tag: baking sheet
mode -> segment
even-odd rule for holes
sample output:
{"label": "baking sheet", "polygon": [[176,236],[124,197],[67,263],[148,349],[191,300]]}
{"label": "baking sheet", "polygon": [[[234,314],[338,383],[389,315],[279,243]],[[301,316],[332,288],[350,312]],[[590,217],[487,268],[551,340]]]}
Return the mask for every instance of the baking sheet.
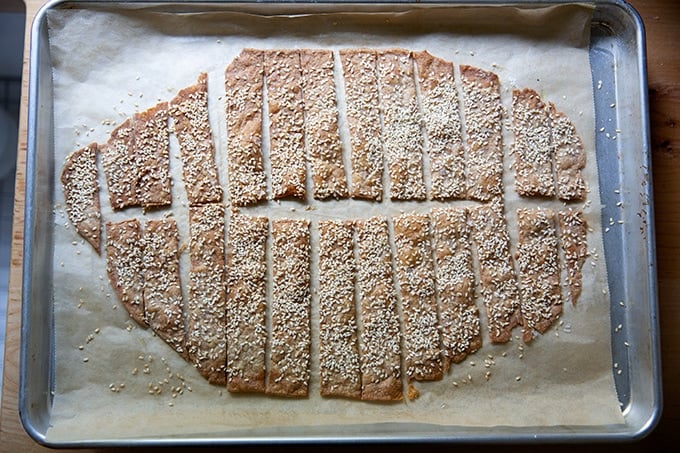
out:
{"label": "baking sheet", "polygon": [[[401,423],[401,433],[422,431],[415,422],[435,425],[433,436],[454,432],[457,427],[518,427],[610,425],[623,423],[612,377],[608,288],[602,250],[594,138],[593,95],[588,53],[591,8],[568,6],[523,10],[511,7],[486,9],[483,22],[467,8],[427,8],[397,13],[337,13],[276,17],[229,12],[183,15],[169,14],[156,7],[123,10],[115,6],[92,6],[49,12],[48,19],[54,82],[54,180],[67,153],[92,141],[104,142],[114,122],[174,95],[177,90],[194,82],[200,70],[209,72],[210,107],[220,170],[225,168],[223,108],[220,99],[224,68],[243,47],[403,47],[415,50],[423,49],[457,64],[470,64],[498,72],[507,108],[512,88],[532,87],[572,118],[589,151],[587,173],[591,188],[585,214],[593,230],[589,238],[592,254],[585,266],[587,292],[576,307],[565,305],[561,324],[522,350],[519,340],[500,346],[487,345],[438,383],[416,384],[422,395],[417,401],[388,405],[319,398],[314,359],[309,400],[284,400],[256,395],[236,397],[209,384],[149,331],[136,328],[115,300],[106,280],[104,262],[79,240],[65,218],[60,188],[55,186],[54,246],[55,394],[47,440],[54,443],[96,439],[155,439],[182,436],[218,439],[239,436],[304,435],[313,426],[345,426],[348,434],[379,432],[380,423]],[[367,216],[367,203],[348,200],[334,204],[315,202],[312,214],[291,210],[295,202],[261,208],[276,216]],[[172,158],[174,215],[185,226],[186,212],[178,159]],[[391,214],[428,209],[429,203],[387,203],[372,207],[371,213]],[[513,176],[506,158],[506,208],[509,213],[528,202],[514,196]],[[113,220],[142,215],[137,209],[113,214],[102,196],[104,219]],[[161,394],[149,395],[149,384],[162,388]],[[493,357],[494,364],[485,369],[484,358]],[[172,389],[183,388],[182,394],[172,398]],[[514,233],[514,216],[509,214],[510,228]],[[504,24],[501,31],[491,32],[498,23]],[[530,204],[561,206],[545,201]],[[513,141],[506,131],[505,147]],[[484,378],[485,371],[493,372],[490,380]]]}

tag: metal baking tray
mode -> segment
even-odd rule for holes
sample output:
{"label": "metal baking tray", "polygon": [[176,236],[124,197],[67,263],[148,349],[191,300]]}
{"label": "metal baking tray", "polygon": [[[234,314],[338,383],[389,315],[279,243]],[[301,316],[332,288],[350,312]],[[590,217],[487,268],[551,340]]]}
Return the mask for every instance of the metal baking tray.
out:
{"label": "metal baking tray", "polygon": [[[613,360],[617,367],[614,377],[625,423],[621,425],[584,427],[564,426],[511,428],[423,427],[415,433],[388,427],[341,436],[328,429],[310,428],[307,435],[291,437],[274,433],[268,437],[139,439],[122,442],[102,439],[88,444],[76,443],[55,444],[47,441],[45,435],[50,424],[54,370],[54,349],[51,287],[54,169],[52,154],[54,125],[51,68],[46,12],[53,8],[84,7],[98,3],[129,6],[133,3],[52,1],[37,14],[31,29],[24,257],[23,266],[21,352],[19,407],[21,420],[28,434],[38,442],[53,447],[170,445],[232,443],[329,442],[546,442],[633,441],[649,434],[659,420],[662,408],[653,209],[644,29],[641,19],[631,6],[620,0],[595,1],[591,30],[590,53],[595,100],[596,126],[605,123],[622,132],[619,140],[611,140],[603,134],[595,134],[600,178],[603,226],[613,221],[622,225],[603,236],[610,282]],[[359,2],[309,2],[153,2],[153,6],[174,14],[202,11],[207,7],[227,7],[252,3],[251,7],[274,7],[278,13],[292,11],[313,14],[329,5],[341,5],[351,11]],[[414,3],[402,2],[380,3],[386,9],[432,4],[476,8],[482,18],[485,9],[501,5],[522,8],[534,8],[565,3],[557,1],[515,2],[502,1],[420,2]],[[624,307],[619,304],[621,300],[636,301]],[[629,209],[616,209],[619,202],[624,203]],[[596,90],[600,82],[608,89]]]}

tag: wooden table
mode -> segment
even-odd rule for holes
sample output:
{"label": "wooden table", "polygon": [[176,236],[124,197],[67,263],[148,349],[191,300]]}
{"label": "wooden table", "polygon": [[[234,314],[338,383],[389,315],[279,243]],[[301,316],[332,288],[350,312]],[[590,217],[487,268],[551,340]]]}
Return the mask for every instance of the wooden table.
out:
{"label": "wooden table", "polygon": [[[680,75],[680,52],[677,47],[680,40],[680,3],[672,0],[629,0],[642,16],[647,32],[648,72],[652,134],[653,170],[657,244],[658,273],[664,401],[663,416],[657,428],[644,440],[630,444],[567,446],[550,446],[551,451],[566,451],[575,448],[593,451],[656,451],[664,445],[680,440],[680,301],[675,302],[680,290]],[[34,14],[46,0],[26,0],[27,13],[23,84],[16,180],[16,191],[12,245],[3,390],[0,418],[0,450],[10,452],[45,451],[25,434],[18,416],[18,392],[22,253],[27,116],[29,30]],[[508,446],[486,446],[482,450],[507,450]],[[543,450],[544,446],[521,447],[522,451]],[[427,449],[444,450],[446,446],[431,446]]]}

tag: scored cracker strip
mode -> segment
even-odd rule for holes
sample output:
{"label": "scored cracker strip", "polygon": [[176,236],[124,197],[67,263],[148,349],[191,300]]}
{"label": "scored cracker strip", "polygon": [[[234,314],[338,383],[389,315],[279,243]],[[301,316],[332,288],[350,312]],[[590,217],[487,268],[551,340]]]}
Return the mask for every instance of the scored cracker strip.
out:
{"label": "scored cracker strip", "polygon": [[462,138],[460,112],[453,63],[431,55],[426,51],[411,53],[416,63],[424,128],[427,136],[427,153],[429,157],[431,182],[430,199],[438,199],[465,198],[467,191],[465,173],[465,152]]}
{"label": "scored cracker strip", "polygon": [[231,212],[227,240],[227,306],[226,310],[227,362],[227,389],[231,392],[265,392],[265,359],[267,334],[266,319],[266,281],[267,277],[266,252],[266,245],[269,223],[267,217],[257,217]]}
{"label": "scored cracker strip", "polygon": [[383,217],[373,217],[368,219],[358,220],[355,225],[358,251],[357,280],[361,313],[360,348],[362,383],[362,400],[377,400],[394,401],[403,399],[403,389],[401,377],[401,334],[396,302],[396,292],[394,287],[391,252],[387,220]]}
{"label": "scored cracker strip", "polygon": [[436,268],[436,281],[439,298],[439,306],[442,343],[446,359],[445,366],[446,371],[450,362],[459,363],[470,354],[476,352],[482,345],[481,326],[479,312],[474,300],[475,294],[474,288],[475,280],[470,243],[471,235],[467,208],[435,208],[430,212],[433,234],[433,245]]}
{"label": "scored cracker strip", "polygon": [[169,139],[168,116],[168,102],[161,102],[143,112],[135,114],[133,118],[133,127],[135,131],[135,149],[138,172],[138,181],[136,187],[137,200],[138,204],[145,208],[170,205],[172,201],[169,161]]}
{"label": "scored cracker strip", "polygon": [[179,235],[177,223],[174,219],[147,220],[141,239],[143,250],[142,270],[144,282],[143,293],[145,320],[155,333],[181,355],[185,357],[185,327],[179,265]]}
{"label": "scored cracker strip", "polygon": [[460,66],[463,94],[463,106],[465,123],[467,160],[467,178],[468,196],[473,199],[481,201],[488,201],[503,193],[502,174],[503,170],[502,129],[502,106],[500,94],[500,83],[496,74],[488,71],[465,65]]}
{"label": "scored cracker strip", "polygon": [[302,95],[302,74],[300,64],[300,53],[296,50],[266,50],[264,62],[269,116],[271,178],[271,198],[276,199],[288,197],[304,198],[306,194],[306,156],[304,138],[304,107]]}
{"label": "scored cracker strip", "polygon": [[566,279],[569,291],[569,297],[573,305],[576,304],[582,291],[582,267],[588,255],[587,244],[587,223],[582,211],[570,208],[558,212],[560,231],[559,241],[564,252],[564,267],[566,271]]}
{"label": "scored cracker strip", "polygon": [[77,150],[68,155],[64,163],[60,177],[64,194],[66,211],[70,222],[74,225],[77,232],[100,254],[101,244],[101,213],[100,209],[97,158],[98,147],[95,142],[85,147]]}
{"label": "scored cracker strip", "polygon": [[310,321],[311,300],[310,287],[310,243],[309,220],[278,219],[272,221],[272,260],[273,266],[271,312],[271,347],[266,393],[270,395],[293,397],[307,396],[308,392],[310,369],[311,328]]}
{"label": "scored cracker strip", "polygon": [[138,176],[139,170],[135,150],[135,135],[132,119],[128,118],[111,132],[108,141],[100,146],[103,167],[107,182],[110,206],[115,210],[138,205],[137,192]]}
{"label": "scored cracker strip", "polygon": [[394,218],[394,232],[396,272],[401,296],[404,346],[403,348],[405,373],[408,380],[428,381],[443,379],[443,366],[435,285],[435,276],[432,246],[430,241],[431,227],[427,214],[405,214]]}
{"label": "scored cracker strip", "polygon": [[358,346],[355,295],[355,283],[356,265],[354,255],[353,238],[354,232],[353,221],[319,221],[319,275],[318,282],[320,321],[319,333],[320,343],[320,378],[321,396],[337,396],[357,399],[361,398],[361,375]]}
{"label": "scored cracker strip", "polygon": [[421,119],[416,96],[416,88],[413,70],[413,62],[408,51],[400,49],[385,51],[379,51],[377,59],[378,83],[383,121],[382,138],[390,182],[390,198],[397,200],[426,199],[426,192],[423,171],[423,138],[421,128]]}
{"label": "scored cracker strip", "polygon": [[557,236],[555,228],[555,214],[551,209],[531,208],[522,208],[517,210],[518,226],[518,241],[517,254],[518,272],[521,301],[521,309],[523,340],[529,343],[534,337],[536,332],[545,333],[562,311],[562,307],[558,245]]}
{"label": "scored cracker strip", "polygon": [[264,51],[245,48],[225,69],[225,101],[227,136],[228,189],[231,202],[233,206],[243,206],[261,201],[266,199],[266,180],[262,154],[262,121],[264,62]]}
{"label": "scored cracker strip", "polygon": [[339,51],[343,71],[346,106],[346,112],[350,136],[351,186],[351,194],[353,198],[369,199],[378,201],[382,199],[383,189],[382,177],[383,173],[383,147],[382,143],[377,74],[377,56],[375,50],[357,49],[344,49]]}
{"label": "scored cracker strip", "polygon": [[302,49],[300,53],[303,78],[303,89],[305,124],[305,134],[309,156],[314,197],[319,199],[348,197],[348,191],[345,171],[342,156],[342,151],[338,129],[338,113],[336,99],[334,72],[334,59],[332,50],[320,50]]}
{"label": "scored cracker strip", "polygon": [[209,203],[203,205],[191,206],[189,210],[190,244],[189,295],[187,306],[187,334],[186,345],[189,359],[203,376],[211,383],[223,385],[226,383],[226,341],[225,332],[226,326],[225,261],[224,238],[225,234],[224,205],[217,203]]}
{"label": "scored cracker strip", "polygon": [[180,153],[183,166],[183,177],[189,203],[192,206],[205,203],[218,202],[222,200],[222,190],[219,183],[210,123],[208,111],[207,73],[201,73],[196,83],[183,89],[171,100],[169,109],[174,125],[174,131],[180,146]]}
{"label": "scored cracker strip", "polygon": [[515,187],[518,194],[524,196],[530,196],[553,197],[555,190],[555,184],[553,174],[553,166],[554,150],[552,144],[552,134],[551,121],[545,105],[536,91],[526,88],[521,90],[513,89],[512,100],[512,128],[514,136],[512,151],[514,155],[515,181]]}
{"label": "scored cracker strip", "polygon": [[557,111],[553,103],[549,103],[549,112],[552,123],[552,139],[555,157],[555,168],[557,191],[557,196],[563,201],[582,200],[586,197],[586,185],[581,170],[585,168],[586,160],[585,151],[582,141],[570,119],[562,112]]}
{"label": "scored cracker strip", "polygon": [[116,294],[118,299],[133,319],[141,326],[146,326],[144,302],[143,257],[143,248],[140,222],[136,219],[131,219],[119,222],[106,222],[106,268],[109,281]]}
{"label": "scored cracker strip", "polygon": [[489,338],[492,343],[503,343],[509,341],[512,336],[511,330],[521,323],[519,293],[510,248],[510,240],[505,219],[503,205],[501,199],[496,199],[491,202],[470,210],[470,219],[472,227],[472,235],[476,248],[480,274],[479,288],[486,312]]}

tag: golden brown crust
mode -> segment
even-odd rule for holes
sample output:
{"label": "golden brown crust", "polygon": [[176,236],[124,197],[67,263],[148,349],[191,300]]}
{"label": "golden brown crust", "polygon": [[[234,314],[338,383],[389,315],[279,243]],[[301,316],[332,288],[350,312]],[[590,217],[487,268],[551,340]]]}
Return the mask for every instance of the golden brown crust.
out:
{"label": "golden brown crust", "polygon": [[314,197],[319,199],[348,197],[348,191],[338,128],[338,113],[336,99],[334,72],[334,59],[332,50],[320,50],[302,49],[300,53],[303,78],[303,93],[305,113],[305,134],[309,156]]}
{"label": "golden brown crust", "polygon": [[229,193],[232,206],[243,206],[261,201],[266,199],[266,181],[262,153],[262,119],[264,64],[264,51],[245,48],[225,69],[226,116],[227,132],[227,160],[229,176]]}
{"label": "golden brown crust", "polygon": [[289,397],[302,397],[308,395],[311,339],[310,313],[311,307],[310,282],[310,243],[309,222],[305,220],[280,219],[272,221],[272,244],[273,282],[271,306],[271,348],[266,394]]}
{"label": "golden brown crust", "polygon": [[182,162],[184,183],[190,206],[194,205],[222,201],[222,191],[218,178],[212,134],[208,116],[207,81],[207,73],[201,73],[198,78],[197,83],[181,90],[170,102],[169,111],[174,123],[174,131],[179,143]]}
{"label": "golden brown crust", "polygon": [[65,206],[69,220],[74,226],[78,234],[82,236],[95,250],[99,255],[101,248],[101,213],[100,209],[97,158],[97,143],[93,143],[72,153],[65,160],[61,175],[61,181],[65,199]]}
{"label": "golden brown crust", "polygon": [[110,206],[115,210],[138,205],[137,192],[138,176],[138,164],[135,151],[135,135],[132,118],[128,118],[112,131],[107,142],[100,147],[102,158],[102,164],[107,182]]}
{"label": "golden brown crust", "polygon": [[137,218],[118,222],[106,222],[106,248],[107,273],[111,286],[115,292],[118,299],[130,315],[139,325],[146,327],[144,300],[143,259],[143,251],[141,225]]}
{"label": "golden brown crust", "polygon": [[271,198],[278,199],[287,197],[304,198],[306,193],[306,155],[304,143],[304,107],[302,95],[302,77],[299,50],[273,50],[265,52],[265,73],[269,113],[270,152],[271,174]]}
{"label": "golden brown crust", "polygon": [[167,102],[161,102],[143,112],[135,114],[133,118],[133,126],[135,133],[135,158],[138,170],[136,187],[137,203],[145,208],[170,205],[172,201],[171,184],[169,169],[169,147],[168,106]]}
{"label": "golden brown crust", "polygon": [[582,267],[588,255],[587,244],[587,223],[582,211],[569,208],[569,209],[558,212],[559,223],[560,227],[560,243],[564,253],[564,267],[566,271],[566,279],[569,286],[569,297],[574,306],[577,302],[582,290]]}
{"label": "golden brown crust", "polygon": [[572,122],[564,113],[557,111],[553,103],[549,103],[549,112],[552,123],[552,139],[555,157],[555,172],[557,191],[557,196],[563,201],[583,200],[586,196],[586,184],[581,172],[586,164],[585,148]]}

